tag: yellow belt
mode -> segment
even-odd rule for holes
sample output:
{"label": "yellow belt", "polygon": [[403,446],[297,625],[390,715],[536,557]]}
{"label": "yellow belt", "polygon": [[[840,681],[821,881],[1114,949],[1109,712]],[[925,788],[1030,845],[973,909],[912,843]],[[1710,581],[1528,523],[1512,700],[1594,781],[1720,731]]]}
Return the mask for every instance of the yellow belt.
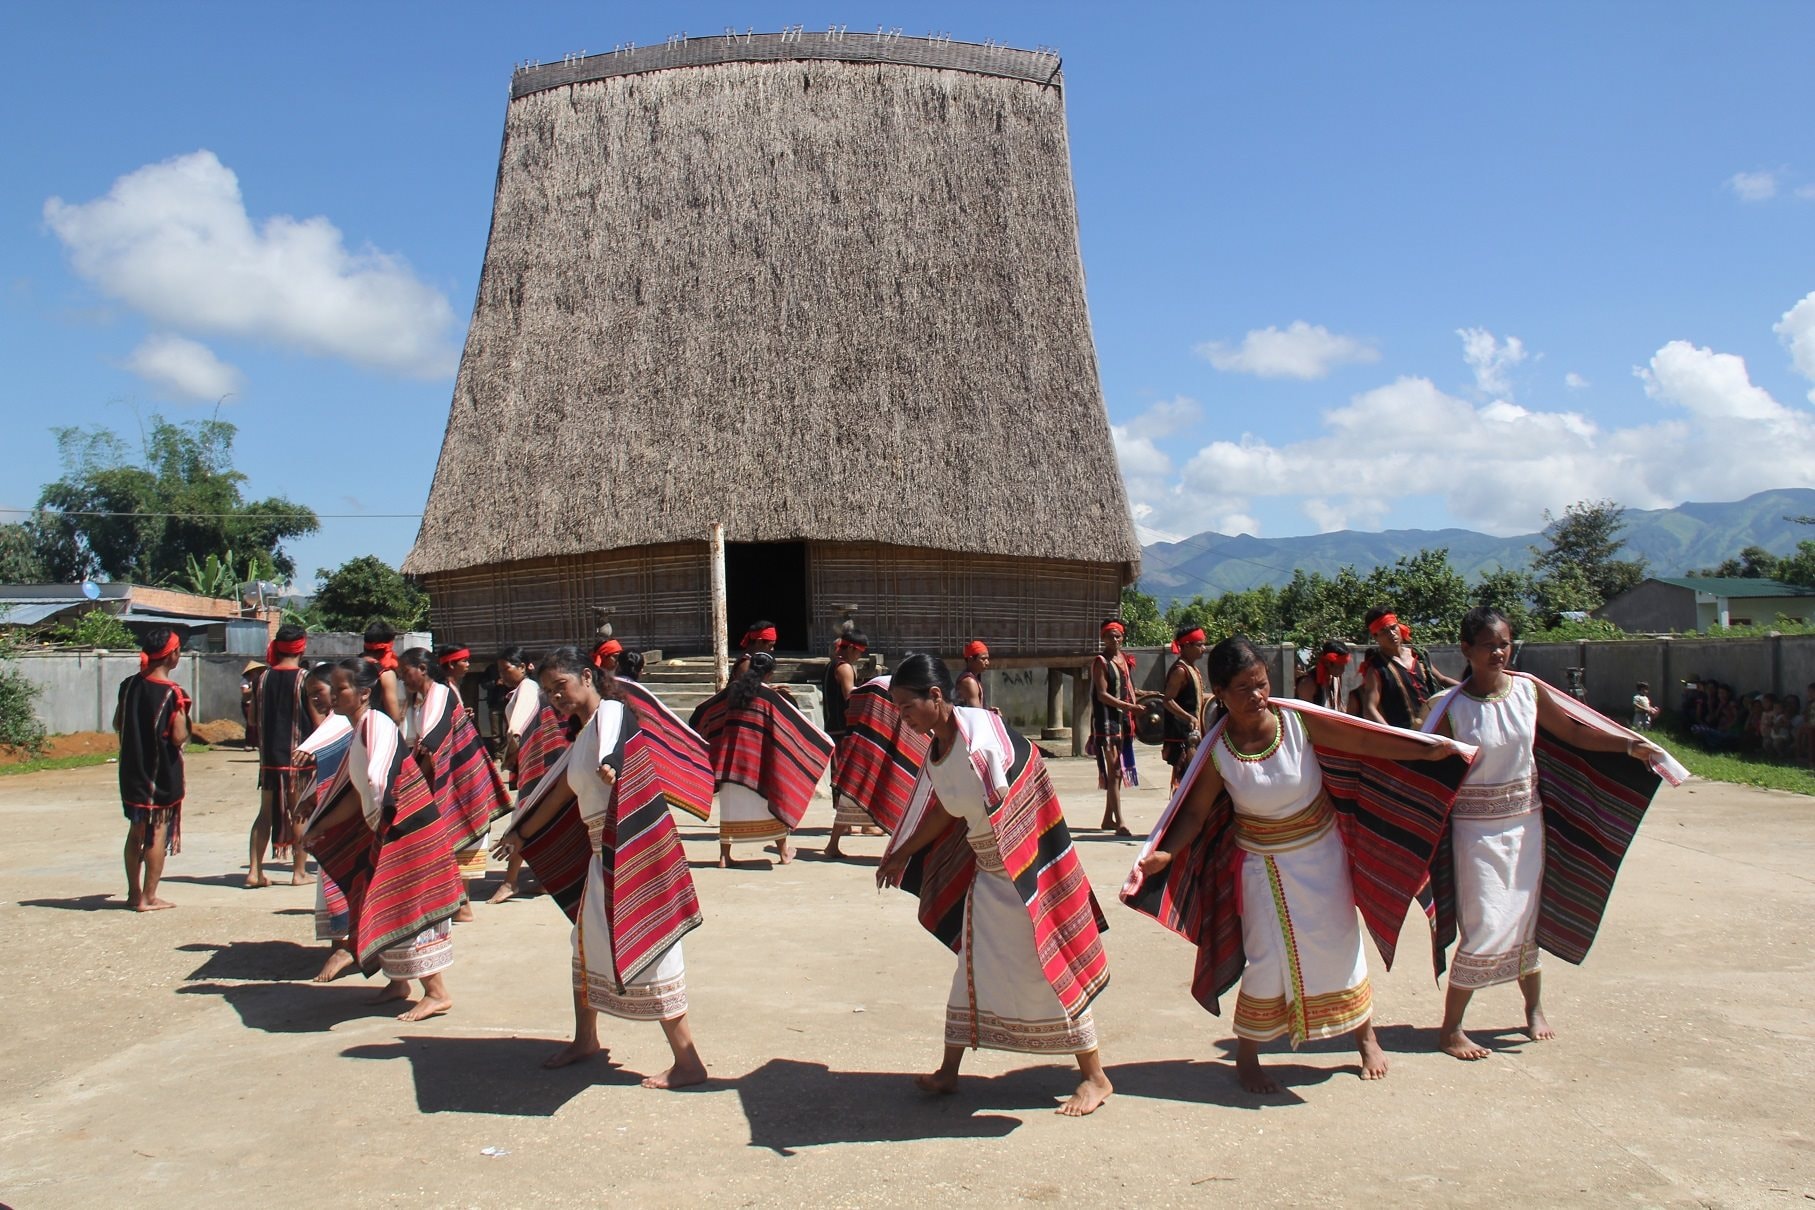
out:
{"label": "yellow belt", "polygon": [[1327,794],[1322,793],[1303,810],[1285,818],[1260,818],[1239,813],[1235,814],[1236,844],[1244,851],[1261,854],[1281,853],[1302,848],[1318,839],[1334,824],[1334,812]]}

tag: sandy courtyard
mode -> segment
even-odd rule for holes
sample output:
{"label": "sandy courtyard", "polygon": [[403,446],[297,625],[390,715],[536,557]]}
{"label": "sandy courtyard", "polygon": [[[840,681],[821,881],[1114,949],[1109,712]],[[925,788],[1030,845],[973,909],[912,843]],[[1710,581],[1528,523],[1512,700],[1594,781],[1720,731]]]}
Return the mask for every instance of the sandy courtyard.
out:
{"label": "sandy courtyard", "polygon": [[[694,1030],[714,1079],[700,1091],[657,1094],[636,1085],[668,1060],[658,1027],[603,1020],[612,1060],[549,1073],[537,1066],[570,1032],[568,924],[545,896],[489,907],[457,931],[451,1015],[409,1026],[366,1004],[373,988],[359,978],[312,986],[322,952],[312,938],[312,889],[239,890],[255,772],[249,753],[218,751],[192,758],[184,852],[169,863],[164,893],[179,909],[145,916],[119,910],[121,821],[112,766],[0,778],[0,970],[4,970],[4,1082],[0,1084],[0,1201],[10,1206],[244,1206],[249,1196],[296,1205],[476,1206],[1004,1204],[1542,1204],[1808,1206],[1815,1195],[1815,983],[1809,937],[1815,917],[1815,799],[1696,782],[1661,795],[1628,861],[1596,949],[1583,969],[1548,961],[1545,996],[1558,1041],[1525,1044],[1515,988],[1482,993],[1470,1021],[1497,1053],[1471,1066],[1431,1052],[1440,1005],[1418,919],[1408,922],[1396,971],[1375,971],[1377,1021],[1395,1066],[1386,1082],[1364,1085],[1345,1042],[1269,1053],[1284,1093],[1251,1098],[1233,1083],[1229,1026],[1189,1000],[1190,948],[1113,900],[1136,848],[1090,829],[1075,835],[1110,920],[1111,985],[1094,1007],[1116,1096],[1093,1117],[1073,1122],[1050,1112],[1074,1082],[1070,1065],[988,1051],[970,1055],[960,1096],[931,1101],[907,1081],[936,1062],[953,958],[916,925],[909,896],[873,889],[877,839],[851,845],[863,861],[717,871],[711,831],[683,826],[707,920],[686,942]],[[1089,763],[1053,762],[1074,830],[1096,823],[1101,804]],[[1141,831],[1159,814],[1162,790],[1133,791],[1129,822]],[[800,840],[821,848],[831,809],[820,799]],[[1142,774],[1157,781],[1165,770],[1144,751]]]}

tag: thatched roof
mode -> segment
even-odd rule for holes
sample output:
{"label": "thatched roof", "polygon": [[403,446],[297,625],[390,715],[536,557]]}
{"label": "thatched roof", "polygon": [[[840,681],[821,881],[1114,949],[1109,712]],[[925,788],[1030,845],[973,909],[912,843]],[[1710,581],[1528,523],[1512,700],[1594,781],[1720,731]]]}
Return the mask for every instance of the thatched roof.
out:
{"label": "thatched roof", "polygon": [[919,40],[805,36],[708,40],[521,71],[507,115],[490,239],[436,476],[407,571],[420,574],[540,557],[703,538],[718,519],[732,541],[874,541],[939,549],[1121,563],[1131,577],[1140,559],[1105,415],[1085,299],[1057,60],[1045,54]]}

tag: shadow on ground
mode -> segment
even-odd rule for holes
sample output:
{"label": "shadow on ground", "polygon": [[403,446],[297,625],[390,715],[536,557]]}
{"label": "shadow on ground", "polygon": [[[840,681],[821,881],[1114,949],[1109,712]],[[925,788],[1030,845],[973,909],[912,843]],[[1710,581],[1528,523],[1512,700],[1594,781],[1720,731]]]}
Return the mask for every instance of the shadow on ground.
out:
{"label": "shadow on ground", "polygon": [[310,983],[281,982],[277,983],[194,983],[176,989],[179,995],[216,995],[238,1012],[245,1027],[268,1033],[301,1033],[326,1032],[342,1022],[365,1017],[397,1017],[402,1007],[395,1001],[378,1005],[372,1002],[383,983],[326,985]]}
{"label": "shadow on ground", "polygon": [[1021,1119],[998,1111],[1051,1112],[1076,1085],[1076,1071],[1049,1065],[1019,1070],[994,1077],[963,1076],[957,1095],[942,1097],[921,1093],[905,1073],[832,1071],[824,1064],[776,1058],[735,1082],[750,1129],[750,1145],[788,1156],[800,1148],[845,1143],[1004,1137],[1022,1125]]}
{"label": "shadow on ground", "polygon": [[551,1117],[583,1090],[596,1085],[637,1085],[643,1077],[597,1059],[553,1070],[544,1069],[541,1062],[563,1046],[558,1039],[510,1037],[461,1037],[436,1035],[404,1037],[395,1041],[352,1046],[341,1052],[344,1057],[367,1060],[406,1060],[411,1064],[418,1110],[423,1113],[461,1112],[527,1117]]}
{"label": "shadow on ground", "polygon": [[208,958],[186,978],[190,981],[207,980],[235,980],[264,981],[312,979],[327,957],[327,945],[308,946],[285,940],[262,940],[258,941],[236,941],[223,944],[202,942],[187,944],[177,947],[180,952],[209,954]]}
{"label": "shadow on ground", "polygon": [[27,899],[19,901],[19,906],[77,911],[124,910],[129,906],[123,896],[108,894],[90,894],[66,898]]}

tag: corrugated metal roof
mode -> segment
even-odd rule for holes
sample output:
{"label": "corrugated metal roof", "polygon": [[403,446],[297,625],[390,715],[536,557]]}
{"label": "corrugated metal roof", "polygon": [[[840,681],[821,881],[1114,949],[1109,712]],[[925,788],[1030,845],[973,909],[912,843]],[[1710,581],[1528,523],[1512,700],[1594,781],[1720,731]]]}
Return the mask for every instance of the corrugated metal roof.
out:
{"label": "corrugated metal roof", "polygon": [[192,629],[206,626],[221,625],[237,619],[206,616],[184,615],[134,609],[129,610],[115,617],[122,623],[154,624]]}
{"label": "corrugated metal roof", "polygon": [[78,597],[72,599],[48,600],[37,598],[24,600],[0,598],[0,625],[32,625],[43,621],[61,612],[78,606],[92,604],[86,598]]}
{"label": "corrugated metal roof", "polygon": [[1659,583],[1728,598],[1783,598],[1815,596],[1815,590],[1767,579],[1736,577],[1689,577],[1675,578],[1655,577]]}

